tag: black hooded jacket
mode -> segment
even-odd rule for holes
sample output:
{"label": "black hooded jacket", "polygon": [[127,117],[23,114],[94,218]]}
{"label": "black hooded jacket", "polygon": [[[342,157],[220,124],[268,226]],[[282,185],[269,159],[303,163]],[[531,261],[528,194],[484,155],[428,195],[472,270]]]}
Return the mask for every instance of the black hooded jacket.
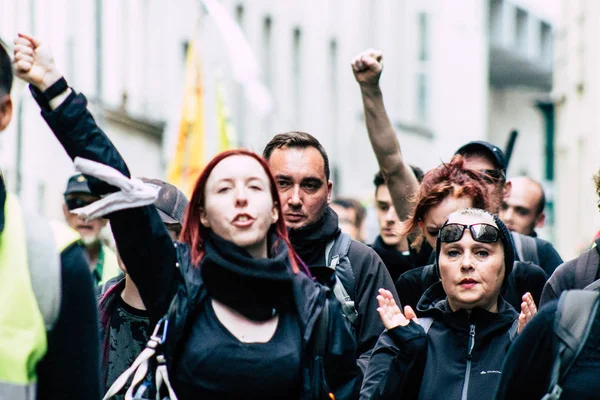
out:
{"label": "black hooded jacket", "polygon": [[399,326],[382,334],[374,350],[361,390],[361,399],[407,399],[448,400],[469,398],[481,400],[492,399],[499,382],[503,361],[516,331],[516,326],[518,315],[511,306],[499,297],[498,313],[493,313],[480,309],[473,309],[470,314],[466,310],[452,311],[449,307],[440,282],[426,291],[418,306],[423,318],[431,318],[433,322],[426,334],[422,327],[412,321],[405,327]]}
{"label": "black hooded jacket", "polygon": [[[155,323],[171,309],[165,353],[172,382],[178,380],[177,368],[188,328],[189,314],[200,307],[208,297],[206,287],[198,270],[192,265],[189,245],[173,243],[155,207],[147,206],[112,213],[109,217],[119,251],[131,277],[136,284],[149,314],[151,323]],[[302,336],[302,369],[303,399],[315,398],[316,386],[327,385],[329,390],[339,399],[355,399],[357,386],[356,345],[336,301],[325,301],[334,298],[329,290],[300,273],[293,276],[292,290]],[[72,93],[59,108],[51,112],[38,98],[42,111],[42,115],[71,158],[82,157],[108,165],[129,177],[130,173],[124,161],[114,146],[98,126],[87,109],[87,101],[83,95]],[[329,306],[328,334],[323,368],[318,370],[317,356],[309,345],[313,336],[315,325],[325,305]],[[92,178],[88,180],[91,190],[98,195],[114,191],[111,186]]]}

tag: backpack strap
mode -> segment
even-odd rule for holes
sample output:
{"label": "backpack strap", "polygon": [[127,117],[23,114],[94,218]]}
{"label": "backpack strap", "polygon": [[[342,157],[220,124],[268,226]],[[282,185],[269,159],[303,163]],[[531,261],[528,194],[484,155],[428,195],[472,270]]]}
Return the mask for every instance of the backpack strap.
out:
{"label": "backpack strap", "polygon": [[62,291],[60,252],[56,243],[51,225],[46,219],[23,213],[26,233],[28,265],[29,267],[32,287],[41,313],[44,319],[46,331],[52,330],[59,316],[61,303],[61,289]]}
{"label": "backpack strap", "polygon": [[518,332],[518,323],[519,319],[517,318],[516,318],[508,332],[511,343],[512,343]]}
{"label": "backpack strap", "polygon": [[[341,304],[343,314],[348,319],[352,326],[355,326],[358,315],[354,301],[347,291],[349,285],[350,292],[354,292],[355,285],[354,276],[348,256],[349,249],[352,241],[349,235],[341,232],[338,237],[327,244],[325,251],[325,255],[328,267],[335,271],[335,277],[336,281],[333,287],[333,291],[335,296]],[[343,281],[347,281],[347,285],[344,285]]]}
{"label": "backpack strap", "polygon": [[578,288],[584,288],[594,282],[598,273],[600,258],[597,249],[592,248],[582,254],[576,259],[575,272],[575,281]]}
{"label": "backpack strap", "polygon": [[537,251],[537,244],[535,238],[517,233],[512,231],[511,233],[519,261],[528,261],[533,263],[539,266],[540,263]]}
{"label": "backpack strap", "polygon": [[559,340],[558,354],[553,365],[548,393],[543,398],[543,400],[556,400],[560,398],[562,391],[561,385],[583,348],[591,330],[598,307],[598,300],[600,293],[594,291],[574,290],[570,290],[562,293],[559,301],[555,319],[554,332]]}

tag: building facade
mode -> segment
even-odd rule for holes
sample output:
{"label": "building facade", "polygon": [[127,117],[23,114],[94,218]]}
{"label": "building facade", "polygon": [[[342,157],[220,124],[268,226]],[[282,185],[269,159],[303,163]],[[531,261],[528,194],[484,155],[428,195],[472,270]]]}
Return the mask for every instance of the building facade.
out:
{"label": "building facade", "polygon": [[556,229],[558,241],[566,257],[571,259],[590,246],[593,238],[600,228],[600,214],[598,208],[598,197],[594,190],[593,175],[600,172],[600,159],[598,155],[600,148],[600,103],[600,53],[598,46],[600,11],[600,3],[593,1],[576,0],[578,1],[562,1],[561,19],[557,28],[555,47],[555,74],[553,92],[553,99],[556,105],[556,179],[556,189],[555,193],[557,212]]}
{"label": "building facade", "polygon": [[[510,0],[461,0],[460,7],[447,0],[223,0],[219,1],[239,24],[261,66],[261,79],[273,95],[273,111],[264,116],[256,112],[233,77],[223,37],[198,0],[180,0],[176,4],[155,0],[58,0],[51,2],[36,0],[0,0],[0,36],[8,42],[19,30],[32,33],[53,46],[57,60],[72,85],[87,95],[110,137],[117,144],[136,175],[164,177],[165,167],[173,147],[176,118],[180,109],[186,44],[198,36],[204,76],[207,158],[216,152],[216,124],[214,96],[216,78],[220,76],[240,144],[259,152],[275,133],[293,130],[309,131],[322,141],[331,158],[335,193],[370,201],[373,194],[372,178],[378,168],[366,134],[359,90],[349,65],[353,57],[367,47],[384,50],[385,69],[381,83],[388,111],[408,162],[427,170],[446,160],[466,141],[485,138],[503,147],[510,129],[519,129],[521,134],[509,172],[544,179],[544,121],[535,104],[549,92],[549,67],[544,47],[551,29],[549,24]],[[0,139],[0,165],[30,206],[52,216],[59,212],[60,194],[72,167],[39,117],[39,113],[22,84],[14,89],[20,106],[10,129]]]}

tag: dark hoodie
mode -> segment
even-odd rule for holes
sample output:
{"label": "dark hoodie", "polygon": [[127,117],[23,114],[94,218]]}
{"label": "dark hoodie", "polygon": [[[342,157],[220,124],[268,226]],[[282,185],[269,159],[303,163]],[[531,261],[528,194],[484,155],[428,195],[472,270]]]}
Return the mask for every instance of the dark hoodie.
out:
{"label": "dark hoodie", "polygon": [[373,352],[361,391],[361,399],[408,399],[447,400],[471,398],[481,400],[492,399],[500,378],[500,373],[505,356],[514,336],[518,315],[511,306],[499,297],[498,314],[475,308],[470,313],[465,310],[452,311],[448,305],[441,283],[437,283],[426,292],[417,307],[424,317],[432,317],[433,321],[427,333],[418,325],[411,321],[409,325],[396,327],[382,334]]}

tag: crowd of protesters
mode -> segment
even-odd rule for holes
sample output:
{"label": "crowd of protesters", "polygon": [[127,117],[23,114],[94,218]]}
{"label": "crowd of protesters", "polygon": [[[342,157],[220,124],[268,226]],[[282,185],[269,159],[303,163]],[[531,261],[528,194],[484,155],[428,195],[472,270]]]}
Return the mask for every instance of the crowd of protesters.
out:
{"label": "crowd of protesters", "polygon": [[[424,173],[418,166],[408,165],[385,109],[379,80],[383,69],[383,53],[370,49],[358,55],[350,65],[362,95],[367,133],[378,163],[373,194],[379,232],[373,243],[366,245],[365,207],[353,198],[334,198],[327,150],[309,133],[293,131],[274,135],[261,155],[240,148],[217,154],[199,175],[189,200],[174,186],[153,177],[133,178],[121,154],[89,112],[85,96],[68,85],[46,44],[20,33],[14,41],[14,58],[0,45],[0,132],[10,123],[13,109],[10,94],[13,74],[27,82],[43,117],[79,172],[68,180],[64,194],[64,226],[26,213],[0,180],[0,299],[0,398],[15,399],[127,398],[210,399],[431,399],[596,398],[599,391],[600,317],[597,312],[600,271],[600,239],[579,258],[564,263],[554,247],[535,233],[545,223],[543,186],[528,177],[507,177],[507,160],[501,148],[482,140],[460,145],[451,160]],[[102,233],[109,221],[115,250]],[[600,199],[600,175],[594,181]]]}

